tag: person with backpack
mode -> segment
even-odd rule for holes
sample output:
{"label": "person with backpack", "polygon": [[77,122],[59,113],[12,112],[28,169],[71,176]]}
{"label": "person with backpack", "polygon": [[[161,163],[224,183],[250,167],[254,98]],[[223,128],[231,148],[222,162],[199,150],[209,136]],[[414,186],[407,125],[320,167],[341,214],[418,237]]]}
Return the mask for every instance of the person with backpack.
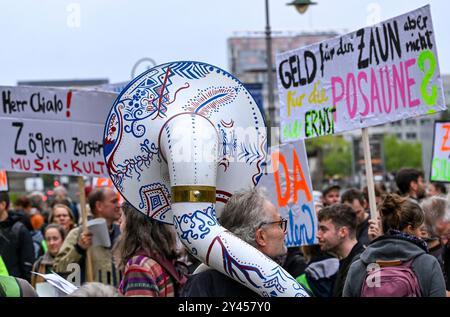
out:
{"label": "person with backpack", "polygon": [[387,194],[379,208],[382,230],[384,234],[372,241],[367,248],[350,267],[345,284],[343,293],[343,297],[446,297],[444,278],[439,264],[436,258],[429,254],[426,243],[420,238],[422,225],[425,219],[423,210],[417,203],[410,199],[393,194]]}
{"label": "person with backpack", "polygon": [[176,233],[170,225],[152,219],[138,211],[126,201],[122,206],[122,215],[120,221],[120,228],[122,233],[113,251],[119,268],[124,274],[119,286],[119,294],[128,297],[142,296],[143,297],[173,297],[178,296],[181,289],[187,280],[187,267],[180,262],[176,261],[178,257],[176,239]]}
{"label": "person with backpack", "polygon": [[10,202],[8,192],[0,192],[0,275],[9,276],[7,275],[18,277],[30,281],[31,275],[30,271],[35,258],[32,238],[29,232],[25,226],[20,220],[20,218],[8,212]]}

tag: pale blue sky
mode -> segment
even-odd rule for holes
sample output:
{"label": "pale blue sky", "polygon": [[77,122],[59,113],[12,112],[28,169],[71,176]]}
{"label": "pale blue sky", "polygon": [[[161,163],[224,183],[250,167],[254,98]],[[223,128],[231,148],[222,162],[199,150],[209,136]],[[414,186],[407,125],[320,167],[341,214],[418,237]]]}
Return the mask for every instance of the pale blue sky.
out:
{"label": "pale blue sky", "polygon": [[[39,80],[108,78],[112,83],[129,80],[132,67],[136,61],[143,57],[152,57],[158,64],[178,60],[194,60],[207,62],[228,70],[226,39],[236,31],[264,31],[265,25],[264,0],[166,0],[162,1],[112,0],[1,0],[0,8],[0,85],[15,85],[18,80]],[[385,0],[381,1],[359,0],[315,0],[318,4],[311,7],[305,15],[298,14],[293,7],[285,5],[292,0],[269,0],[272,30],[306,31],[325,30],[352,31],[366,25],[378,15],[384,20],[430,3],[435,32],[441,73],[450,75],[450,2],[443,0]]]}

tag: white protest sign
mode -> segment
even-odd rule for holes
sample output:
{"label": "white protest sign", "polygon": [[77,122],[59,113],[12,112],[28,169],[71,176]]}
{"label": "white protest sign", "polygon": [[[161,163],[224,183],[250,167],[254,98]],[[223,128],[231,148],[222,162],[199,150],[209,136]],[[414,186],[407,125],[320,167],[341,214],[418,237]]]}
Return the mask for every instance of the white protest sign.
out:
{"label": "white protest sign", "polygon": [[129,82],[118,82],[120,83],[105,84],[92,87],[93,88],[96,90],[109,92],[113,92],[118,94],[120,93],[128,86]]}
{"label": "white protest sign", "polygon": [[8,183],[7,174],[5,170],[0,170],[0,191],[8,191]]}
{"label": "white protest sign", "polygon": [[53,88],[29,86],[20,86],[16,87],[0,86],[0,118],[21,118],[65,121],[72,122],[78,122],[104,124],[117,94],[93,90],[60,88]]}
{"label": "white protest sign", "polygon": [[268,163],[272,168],[272,172],[263,176],[257,186],[265,189],[271,201],[278,209],[282,217],[288,219],[287,230],[285,240],[287,247],[316,244],[318,243],[316,236],[318,223],[313,201],[313,190],[310,176],[305,146],[303,141],[296,141],[298,142],[284,144],[278,148],[272,147],[271,155]]}
{"label": "white protest sign", "polygon": [[277,75],[280,102],[281,136],[283,142],[337,133],[436,112],[446,110],[429,5],[373,26],[313,45],[276,55]]}
{"label": "white protest sign", "polygon": [[109,111],[117,95],[113,93],[70,89],[31,87],[0,87],[0,132],[1,137],[0,168],[11,171],[65,175],[101,177],[107,176],[103,155],[103,137],[104,125]]}
{"label": "white protest sign", "polygon": [[433,151],[431,163],[431,172],[430,181],[437,182],[450,182],[450,122],[435,122],[434,133]]}

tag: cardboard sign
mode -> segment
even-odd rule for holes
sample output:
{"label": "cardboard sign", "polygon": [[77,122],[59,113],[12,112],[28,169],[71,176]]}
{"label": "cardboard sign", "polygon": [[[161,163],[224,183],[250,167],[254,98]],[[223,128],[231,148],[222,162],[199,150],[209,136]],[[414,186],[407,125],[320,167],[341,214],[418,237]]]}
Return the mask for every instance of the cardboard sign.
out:
{"label": "cardboard sign", "polygon": [[102,136],[107,115],[117,95],[105,92],[36,87],[0,87],[0,145],[2,149],[0,153],[0,168],[10,171],[65,175],[103,177],[108,175],[103,158],[103,141]]}
{"label": "cardboard sign", "polygon": [[434,131],[433,151],[431,163],[431,170],[430,181],[437,182],[450,182],[450,122],[435,122]]}
{"label": "cardboard sign", "polygon": [[277,149],[273,147],[271,153],[268,165],[272,167],[272,172],[263,176],[258,186],[264,188],[270,199],[278,209],[282,217],[288,219],[287,232],[285,240],[287,247],[317,244],[318,242],[316,238],[318,223],[313,201],[313,190],[309,170],[305,146],[303,141],[297,141],[297,142],[285,144]]}
{"label": "cardboard sign", "polygon": [[446,110],[429,5],[414,11],[357,31],[304,48],[282,53],[276,56],[277,76],[280,103],[281,137],[283,142],[339,133],[355,129],[369,127],[420,115]]}
{"label": "cardboard sign", "polygon": [[8,191],[8,183],[7,174],[5,170],[0,170],[0,191]]}

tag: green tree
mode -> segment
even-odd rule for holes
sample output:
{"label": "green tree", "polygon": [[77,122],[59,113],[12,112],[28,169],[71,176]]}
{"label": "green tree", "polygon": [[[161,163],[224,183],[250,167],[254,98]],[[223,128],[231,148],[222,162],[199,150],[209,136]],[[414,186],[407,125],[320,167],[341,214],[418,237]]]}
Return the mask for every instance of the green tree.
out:
{"label": "green tree", "polygon": [[385,162],[387,171],[391,172],[396,171],[403,167],[409,167],[413,168],[422,169],[422,148],[420,142],[410,142],[398,140],[396,136],[392,135],[388,135],[384,137],[384,148]]}
{"label": "green tree", "polygon": [[352,158],[351,151],[351,144],[344,140],[342,136],[338,136],[328,135],[329,136],[324,136],[306,140],[306,146],[308,155],[317,155],[321,150],[323,159],[322,165],[324,177],[332,177],[336,175],[341,177],[350,176],[351,172],[351,162]]}

